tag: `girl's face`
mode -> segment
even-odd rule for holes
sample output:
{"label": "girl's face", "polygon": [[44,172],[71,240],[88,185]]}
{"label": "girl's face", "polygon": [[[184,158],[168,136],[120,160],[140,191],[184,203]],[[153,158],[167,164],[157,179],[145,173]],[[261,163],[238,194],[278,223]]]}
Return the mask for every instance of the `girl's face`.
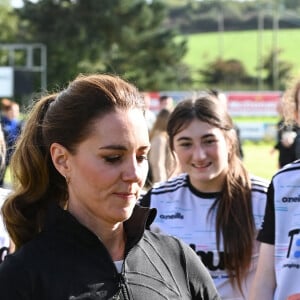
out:
{"label": "girl's face", "polygon": [[184,172],[188,173],[191,182],[194,187],[200,191],[205,192],[219,192],[222,188],[228,168],[228,162],[229,148],[227,144],[222,130],[209,124],[196,119],[194,119],[186,128],[176,134],[173,139],[174,143],[174,150],[177,155],[181,166]]}
{"label": "girl's face", "polygon": [[[68,203],[68,210],[82,223],[91,229],[97,230],[97,226],[113,227],[128,219],[131,215],[147,176],[148,168],[147,156],[150,146],[147,125],[143,114],[141,110],[134,109],[126,111],[121,111],[113,112],[95,121],[91,134],[82,142],[78,146],[75,154],[72,154],[62,147],[62,155],[61,159],[64,165],[60,173],[67,176],[69,180],[68,187],[69,196]],[[55,160],[59,162],[59,156]],[[60,153],[58,150],[53,153]]]}

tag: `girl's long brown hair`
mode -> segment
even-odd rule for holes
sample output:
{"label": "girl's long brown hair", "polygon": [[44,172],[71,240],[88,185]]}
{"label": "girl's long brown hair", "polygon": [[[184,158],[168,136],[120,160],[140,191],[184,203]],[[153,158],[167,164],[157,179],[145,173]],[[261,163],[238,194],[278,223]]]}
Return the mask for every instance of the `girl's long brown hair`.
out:
{"label": "girl's long brown hair", "polygon": [[209,211],[217,207],[216,220],[216,240],[218,252],[220,249],[220,244],[222,239],[224,250],[224,263],[232,284],[237,284],[241,291],[242,280],[247,273],[251,263],[253,245],[255,237],[255,228],[252,209],[251,192],[251,185],[249,176],[240,159],[238,153],[238,144],[236,132],[232,120],[224,107],[215,99],[209,95],[205,95],[195,100],[185,100],[177,104],[169,119],[167,130],[172,151],[174,151],[174,136],[184,129],[195,119],[205,122],[222,130],[226,140],[231,150],[228,155],[228,171],[223,186],[220,197],[215,202]]}

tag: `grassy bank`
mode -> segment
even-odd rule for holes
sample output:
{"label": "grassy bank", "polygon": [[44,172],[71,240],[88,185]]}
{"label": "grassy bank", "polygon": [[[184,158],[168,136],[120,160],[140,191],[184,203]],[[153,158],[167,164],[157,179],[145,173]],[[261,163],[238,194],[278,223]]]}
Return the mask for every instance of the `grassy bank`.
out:
{"label": "grassy bank", "polygon": [[[264,30],[262,33],[262,38],[263,42],[259,48],[259,34],[257,30],[245,31],[225,32],[221,33],[217,32],[211,33],[201,33],[186,35],[188,43],[188,52],[185,57],[184,60],[191,68],[194,73],[201,68],[204,68],[207,63],[212,61],[221,56],[224,59],[237,59],[242,61],[248,73],[252,75],[257,75],[257,69],[259,58],[263,58],[270,53],[273,46],[273,39],[274,35],[272,30]],[[300,43],[300,29],[282,29],[278,31],[277,38],[277,48],[282,49],[282,53],[280,55],[280,60],[287,61],[293,64],[293,73],[298,74],[300,70],[299,50],[298,46]]]}
{"label": "grassy bank", "polygon": [[278,169],[278,152],[276,152],[271,156],[270,152],[273,147],[273,143],[255,143],[247,141],[243,143],[243,150],[245,155],[244,159],[244,163],[247,169],[248,170],[255,175],[268,179],[271,179],[273,175]]}

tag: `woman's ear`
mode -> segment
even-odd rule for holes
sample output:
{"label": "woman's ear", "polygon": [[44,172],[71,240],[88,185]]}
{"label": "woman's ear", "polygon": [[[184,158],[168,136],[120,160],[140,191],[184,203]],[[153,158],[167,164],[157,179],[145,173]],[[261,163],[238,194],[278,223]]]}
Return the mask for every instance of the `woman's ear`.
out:
{"label": "woman's ear", "polygon": [[69,163],[68,165],[69,152],[66,148],[58,143],[53,143],[50,147],[50,153],[52,160],[53,163],[58,172],[63,176],[66,177],[69,172]]}

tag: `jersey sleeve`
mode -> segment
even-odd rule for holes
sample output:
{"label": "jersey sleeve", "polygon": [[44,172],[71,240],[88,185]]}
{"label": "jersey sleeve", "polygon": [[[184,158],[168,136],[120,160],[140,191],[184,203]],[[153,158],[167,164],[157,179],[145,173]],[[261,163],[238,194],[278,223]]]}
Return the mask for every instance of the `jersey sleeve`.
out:
{"label": "jersey sleeve", "polygon": [[274,245],[275,241],[275,220],[274,199],[274,188],[273,181],[272,181],[268,189],[267,196],[267,201],[264,218],[261,229],[260,230],[258,234],[257,240],[261,242]]}

